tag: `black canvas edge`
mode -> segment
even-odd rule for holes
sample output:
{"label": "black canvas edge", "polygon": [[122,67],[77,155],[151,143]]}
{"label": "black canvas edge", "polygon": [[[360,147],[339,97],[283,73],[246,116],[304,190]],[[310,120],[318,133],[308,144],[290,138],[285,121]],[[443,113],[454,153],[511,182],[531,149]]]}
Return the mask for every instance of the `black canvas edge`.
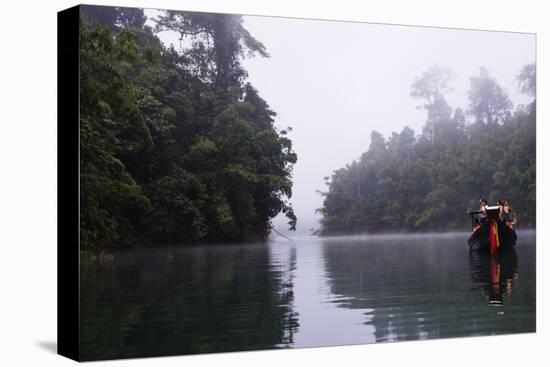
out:
{"label": "black canvas edge", "polygon": [[79,5],[57,12],[57,153],[57,262],[57,353],[68,358],[79,361],[80,357],[79,349],[80,343],[79,320],[79,263],[80,253],[79,172],[79,46]]}

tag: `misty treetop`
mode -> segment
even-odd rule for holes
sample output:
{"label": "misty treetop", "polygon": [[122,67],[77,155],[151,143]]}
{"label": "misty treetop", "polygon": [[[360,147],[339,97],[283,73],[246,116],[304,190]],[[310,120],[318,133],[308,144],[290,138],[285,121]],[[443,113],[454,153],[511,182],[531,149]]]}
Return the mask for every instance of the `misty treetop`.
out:
{"label": "misty treetop", "polygon": [[[517,214],[518,224],[524,227],[535,226],[536,168],[536,99],[527,106],[518,106],[515,111],[505,91],[485,68],[480,68],[480,74],[471,78],[467,109],[451,109],[444,96],[449,92],[453,74],[447,67],[431,66],[411,84],[411,97],[420,100],[427,113],[427,119],[419,136],[409,126],[385,139],[380,133],[372,131],[370,147],[359,159],[337,170],[326,181],[329,191],[320,193],[324,196],[323,206],[318,211],[322,214],[320,235],[393,231],[418,231],[464,229],[468,226],[467,210],[477,208],[479,197],[485,197],[491,204],[500,199],[508,200]],[[524,66],[517,77],[520,90],[535,98],[535,64]]]}
{"label": "misty treetop", "polygon": [[[246,82],[246,71],[242,64],[243,58],[256,54],[268,56],[264,46],[244,28],[241,16],[167,11],[161,14],[154,29],[147,25],[143,10],[115,7],[81,6],[80,49],[80,89],[81,245],[83,249],[132,246],[162,241],[185,243],[196,241],[230,241],[263,240],[271,233],[271,219],[281,212],[286,213],[291,228],[295,227],[297,219],[288,200],[292,194],[292,167],[298,160],[286,131],[277,129],[274,124],[275,114],[253,86]],[[179,33],[186,46],[179,49],[164,46],[156,35],[162,29]]]}

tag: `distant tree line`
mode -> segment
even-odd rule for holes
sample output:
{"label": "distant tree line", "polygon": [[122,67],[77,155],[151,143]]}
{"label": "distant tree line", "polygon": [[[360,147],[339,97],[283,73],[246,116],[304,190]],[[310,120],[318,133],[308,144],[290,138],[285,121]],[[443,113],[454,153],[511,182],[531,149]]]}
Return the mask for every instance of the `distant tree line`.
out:
{"label": "distant tree line", "polygon": [[513,107],[505,91],[485,68],[481,68],[479,75],[471,78],[471,85],[468,95],[469,105],[465,112],[458,107],[453,111],[445,99],[453,74],[447,67],[433,65],[412,83],[410,97],[420,100],[427,113],[427,119],[419,136],[409,126],[385,139],[380,133],[372,131],[370,147],[361,157],[325,178],[329,190],[321,193],[324,197],[323,205],[318,211],[322,214],[321,227],[317,232],[323,235],[396,231],[422,231],[464,229],[468,226],[467,209],[478,209],[478,199],[483,196],[493,205],[499,198],[508,200],[517,214],[519,227],[535,226],[536,170],[536,133],[535,64],[522,67],[517,79],[520,90],[534,98],[529,105]]}
{"label": "distant tree line", "polygon": [[[184,243],[200,241],[244,241],[266,239],[271,232],[271,219],[281,212],[286,213],[291,228],[295,228],[297,219],[288,200],[292,193],[291,170],[297,159],[286,131],[274,127],[275,114],[252,86],[246,82],[247,74],[242,64],[243,58],[257,54],[268,57],[265,47],[245,29],[241,16],[168,11],[161,13],[154,28],[147,25],[143,10],[115,7],[82,6],[80,33],[80,195],[81,249],[134,246],[165,241]],[[167,29],[181,35],[181,46],[166,47],[156,36]]]}

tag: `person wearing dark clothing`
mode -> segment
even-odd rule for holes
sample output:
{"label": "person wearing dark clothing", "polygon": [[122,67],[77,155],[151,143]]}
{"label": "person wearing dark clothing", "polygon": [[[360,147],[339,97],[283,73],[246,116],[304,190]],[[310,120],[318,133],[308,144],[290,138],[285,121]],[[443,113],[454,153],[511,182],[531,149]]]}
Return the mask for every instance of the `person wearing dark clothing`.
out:
{"label": "person wearing dark clothing", "polygon": [[499,201],[500,210],[499,217],[502,222],[508,227],[513,229],[513,227],[516,223],[516,216],[514,212],[508,202],[504,200]]}
{"label": "person wearing dark clothing", "polygon": [[481,198],[479,201],[479,209],[476,217],[477,221],[480,225],[484,222],[487,216],[486,209],[487,205],[487,201],[485,199]]}

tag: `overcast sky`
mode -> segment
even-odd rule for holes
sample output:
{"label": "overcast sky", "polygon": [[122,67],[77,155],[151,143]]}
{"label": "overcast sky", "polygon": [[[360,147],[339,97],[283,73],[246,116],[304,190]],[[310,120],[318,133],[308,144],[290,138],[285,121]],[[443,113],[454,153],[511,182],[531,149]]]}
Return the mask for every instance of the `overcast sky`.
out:
{"label": "overcast sky", "polygon": [[[455,74],[451,84],[455,90],[447,95],[447,101],[454,108],[459,107],[466,108],[470,76],[478,75],[480,66],[485,66],[507,92],[514,105],[529,103],[530,98],[518,92],[515,78],[522,66],[535,62],[535,35],[529,34],[417,27],[265,17],[244,16],[244,27],[266,46],[271,58],[255,57],[244,61],[251,82],[278,115],[276,121],[278,128],[293,127],[290,136],[299,159],[294,169],[292,202],[298,219],[298,234],[308,234],[310,228],[317,228],[317,216],[313,211],[322,205],[322,198],[315,190],[327,190],[322,177],[330,176],[333,171],[350,163],[368,149],[371,131],[376,130],[387,136],[408,126],[419,133],[426,117],[424,112],[415,108],[421,103],[410,98],[410,85],[427,67],[436,64],[448,66]],[[279,231],[286,229],[286,217],[277,217],[274,222]],[[164,35],[162,39],[167,43],[171,42],[170,36]]]}

